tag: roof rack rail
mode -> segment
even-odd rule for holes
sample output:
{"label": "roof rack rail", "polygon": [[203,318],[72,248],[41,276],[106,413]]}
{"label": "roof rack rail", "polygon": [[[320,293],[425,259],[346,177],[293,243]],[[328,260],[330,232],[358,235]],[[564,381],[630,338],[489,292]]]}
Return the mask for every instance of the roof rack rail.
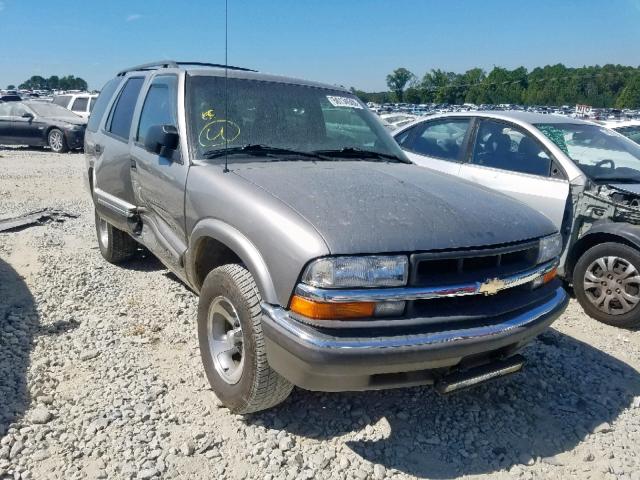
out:
{"label": "roof rack rail", "polygon": [[150,70],[162,68],[177,68],[188,65],[222,68],[226,68],[230,70],[255,72],[256,71],[248,68],[227,65],[210,63],[200,62],[179,62],[172,60],[163,60],[139,65],[120,71],[116,76],[123,76],[129,72]]}

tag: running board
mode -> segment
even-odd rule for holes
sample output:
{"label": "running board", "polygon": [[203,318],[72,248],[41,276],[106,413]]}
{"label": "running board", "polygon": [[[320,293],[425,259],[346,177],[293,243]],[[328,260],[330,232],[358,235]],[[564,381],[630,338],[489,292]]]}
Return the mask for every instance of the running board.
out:
{"label": "running board", "polygon": [[435,387],[437,392],[444,395],[459,390],[483,383],[493,379],[502,377],[521,371],[526,361],[522,355],[516,355],[505,360],[500,360],[466,370],[457,371],[442,378],[436,382]]}

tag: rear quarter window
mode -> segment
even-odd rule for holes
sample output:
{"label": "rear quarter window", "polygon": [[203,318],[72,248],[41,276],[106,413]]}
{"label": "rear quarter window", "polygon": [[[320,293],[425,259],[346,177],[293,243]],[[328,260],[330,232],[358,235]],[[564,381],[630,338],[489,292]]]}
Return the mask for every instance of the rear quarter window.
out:
{"label": "rear quarter window", "polygon": [[87,130],[94,132],[97,131],[101,120],[113,95],[122,79],[118,77],[111,80],[104,86],[93,107],[87,126]]}

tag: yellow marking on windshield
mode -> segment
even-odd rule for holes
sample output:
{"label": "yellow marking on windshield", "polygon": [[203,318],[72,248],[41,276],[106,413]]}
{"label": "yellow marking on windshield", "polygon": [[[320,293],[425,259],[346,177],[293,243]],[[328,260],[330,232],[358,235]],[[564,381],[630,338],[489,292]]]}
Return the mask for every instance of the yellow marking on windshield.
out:
{"label": "yellow marking on windshield", "polygon": [[240,127],[234,122],[224,119],[216,119],[204,125],[199,134],[199,144],[203,147],[207,147],[207,148],[219,146],[232,142],[240,136]]}
{"label": "yellow marking on windshield", "polygon": [[213,109],[208,109],[210,110],[204,111],[201,114],[202,119],[205,120],[211,120],[215,118],[215,113]]}

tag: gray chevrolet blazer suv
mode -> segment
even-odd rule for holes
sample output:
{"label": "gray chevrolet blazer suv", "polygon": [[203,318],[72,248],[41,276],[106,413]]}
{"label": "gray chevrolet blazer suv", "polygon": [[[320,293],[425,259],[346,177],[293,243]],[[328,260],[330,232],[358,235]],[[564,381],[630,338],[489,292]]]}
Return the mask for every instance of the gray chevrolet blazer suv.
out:
{"label": "gray chevrolet blazer suv", "polygon": [[127,260],[143,245],[200,296],[197,324],[201,356],[208,379],[218,398],[233,412],[248,413],[271,407],[285,400],[294,386],[324,391],[360,390],[431,384],[444,393],[521,370],[524,358],[517,352],[557,318],[569,300],[555,276],[562,241],[547,217],[504,195],[410,163],[378,119],[353,95],[343,88],[264,74],[237,67],[166,61],[125,69],[104,86],[89,120],[85,143],[87,180],[94,203],[98,244],[105,259],[113,264]]}

